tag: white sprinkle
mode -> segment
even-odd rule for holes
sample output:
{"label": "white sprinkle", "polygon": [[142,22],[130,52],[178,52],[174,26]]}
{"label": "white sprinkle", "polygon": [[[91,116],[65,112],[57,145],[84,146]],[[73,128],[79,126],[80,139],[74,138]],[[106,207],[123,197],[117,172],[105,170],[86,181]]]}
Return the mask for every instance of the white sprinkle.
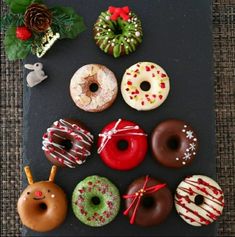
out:
{"label": "white sprinkle", "polygon": [[134,40],[135,39],[131,39],[132,43]]}
{"label": "white sprinkle", "polygon": [[138,27],[138,24],[135,24],[135,27]]}
{"label": "white sprinkle", "polygon": [[106,28],[108,26],[104,25],[103,28]]}
{"label": "white sprinkle", "polygon": [[107,42],[110,43],[110,41]]}
{"label": "white sprinkle", "polygon": [[197,141],[197,138],[192,139],[195,141]]}
{"label": "white sprinkle", "polygon": [[183,161],[182,164],[185,165],[187,163]]}
{"label": "white sprinkle", "polygon": [[105,37],[106,40],[110,39],[108,38],[110,37]]}
{"label": "white sprinkle", "polygon": [[185,129],[183,129],[182,132],[185,132]]}
{"label": "white sprinkle", "polygon": [[111,40],[114,42],[115,42],[115,39]]}
{"label": "white sprinkle", "polygon": [[121,45],[124,45],[122,42]]}
{"label": "white sprinkle", "polygon": [[100,27],[101,27],[101,24],[97,25]]}
{"label": "white sprinkle", "polygon": [[23,200],[25,201],[26,199],[24,196]]}
{"label": "white sprinkle", "polygon": [[80,159],[79,161],[76,162],[79,164],[79,165],[83,163]]}
{"label": "white sprinkle", "polygon": [[186,149],[187,153],[189,150],[190,149]]}
{"label": "white sprinkle", "polygon": [[135,31],[135,36],[138,37],[140,36],[140,32],[138,30],[136,33]]}
{"label": "white sprinkle", "polygon": [[53,194],[52,193],[51,198],[55,198],[55,195]]}
{"label": "white sprinkle", "polygon": [[128,14],[131,15],[131,12]]}
{"label": "white sprinkle", "polygon": [[194,153],[193,151],[193,155],[196,155],[195,151]]}
{"label": "white sprinkle", "polygon": [[187,125],[184,125],[184,128],[187,128]]}
{"label": "white sprinkle", "polygon": [[179,159],[177,156],[176,160],[178,161]]}
{"label": "white sprinkle", "polygon": [[111,30],[112,29],[108,29],[109,33]]}
{"label": "white sprinkle", "polygon": [[106,20],[110,20],[110,16],[106,16],[105,18]]}
{"label": "white sprinkle", "polygon": [[114,46],[116,44],[113,43],[110,45]]}
{"label": "white sprinkle", "polygon": [[126,48],[129,48],[129,46],[126,46]]}
{"label": "white sprinkle", "polygon": [[127,39],[127,42],[130,42],[130,39]]}

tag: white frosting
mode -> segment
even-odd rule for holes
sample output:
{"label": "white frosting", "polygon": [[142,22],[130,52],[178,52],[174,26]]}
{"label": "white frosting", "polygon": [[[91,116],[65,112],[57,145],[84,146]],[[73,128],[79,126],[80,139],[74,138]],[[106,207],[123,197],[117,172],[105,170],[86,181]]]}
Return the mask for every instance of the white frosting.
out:
{"label": "white frosting", "polygon": [[[98,110],[110,102],[116,96],[118,88],[117,82],[113,72],[104,66],[99,65],[95,64],[90,64],[84,66],[77,70],[71,80],[70,85],[70,90],[71,96],[76,105],[80,108],[86,111]],[[89,83],[87,78],[92,76],[96,76],[97,81],[99,85],[98,91],[94,93],[90,92],[90,93],[82,89],[85,83],[89,86]],[[104,109],[108,107],[102,108]]]}
{"label": "white frosting", "polygon": [[[154,63],[150,62],[141,62],[131,66],[131,67],[127,69],[123,77],[121,85],[121,89],[122,95],[126,103],[133,108],[137,110],[151,110],[156,108],[160,106],[164,102],[168,95],[170,88],[169,78],[164,70],[158,65]],[[143,81],[149,82],[151,86],[148,91],[143,91],[140,86]]]}
{"label": "white frosting", "polygon": [[[180,183],[176,191],[175,198],[175,203],[176,209],[179,214],[184,221],[191,225],[196,226],[208,225],[214,221],[222,214],[224,203],[224,198],[223,193],[219,185],[212,179],[206,176],[200,175],[194,175],[187,178]],[[201,205],[196,205],[194,200],[197,195],[201,195],[205,198]],[[210,185],[208,185],[199,182],[199,178],[204,182]]]}

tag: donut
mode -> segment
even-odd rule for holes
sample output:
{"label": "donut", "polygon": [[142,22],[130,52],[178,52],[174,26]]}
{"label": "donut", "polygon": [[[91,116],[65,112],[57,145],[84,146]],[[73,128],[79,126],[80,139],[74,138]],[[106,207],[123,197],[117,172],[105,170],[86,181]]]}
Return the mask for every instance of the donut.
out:
{"label": "donut", "polygon": [[99,135],[98,142],[98,153],[103,161],[106,165],[113,169],[120,170],[129,170],[139,165],[143,160],[147,151],[147,136],[143,130],[136,124],[130,121],[120,119],[112,122],[105,126]]}
{"label": "donut", "polygon": [[106,225],[112,221],[115,218],[119,211],[120,205],[120,198],[119,191],[115,185],[110,181],[107,178],[94,175],[86,178],[80,182],[78,184],[75,188],[73,192],[72,199],[72,208],[75,215],[81,222],[89,226],[98,227]]}
{"label": "donut", "polygon": [[123,55],[127,55],[135,51],[137,46],[142,43],[143,35],[142,28],[140,20],[135,13],[130,10],[128,6],[122,7],[123,8],[110,6],[107,11],[101,13],[96,22],[93,29],[94,37],[96,43],[100,49],[106,53],[111,55],[116,58],[117,58]]}
{"label": "donut", "polygon": [[224,194],[222,190],[218,184],[212,179],[206,176],[202,175],[193,175],[188,177],[180,183],[176,190],[175,197],[175,206],[178,213],[183,220],[189,224],[198,227],[208,225],[217,220],[222,213],[224,205]]}
{"label": "donut", "polygon": [[152,133],[151,143],[153,154],[157,161],[163,165],[170,168],[180,168],[185,166],[190,165],[196,156],[198,149],[198,139],[196,133],[190,125],[183,121],[174,119],[170,119],[162,122],[156,126]]}
{"label": "donut", "polygon": [[90,112],[99,112],[104,110],[111,106],[115,100],[118,92],[118,87],[116,78],[113,72],[106,67],[102,65],[96,64],[88,64],[78,69],[71,79],[70,86],[70,93],[73,100],[77,107],[85,111]]}
{"label": "donut", "polygon": [[[30,229],[37,232],[45,232],[50,231],[56,228],[61,225],[66,217],[67,213],[67,201],[66,196],[63,190],[57,185],[53,182],[53,178],[49,178],[49,181],[42,181],[34,183],[32,179],[29,184],[22,193],[19,199],[18,198],[17,208],[20,218],[23,224]],[[25,167],[25,168],[29,174],[29,167]],[[56,170],[54,166],[52,170]],[[31,176],[31,174],[28,175]]]}
{"label": "donut", "polygon": [[133,65],[127,69],[123,77],[121,84],[121,91],[123,98],[128,105],[133,108],[139,111],[145,111],[154,109],[160,106],[166,99],[168,95],[170,88],[169,78],[164,70],[158,65],[154,63],[150,62],[140,62]]}
{"label": "donut", "polygon": [[64,167],[74,168],[84,163],[87,157],[91,155],[91,149],[93,142],[93,136],[82,123],[74,119],[61,119],[54,122],[52,126],[48,128],[46,133],[43,135],[42,148],[44,151],[46,158],[52,163],[57,166]]}
{"label": "donut", "polygon": [[130,224],[136,224],[145,227],[157,225],[163,222],[168,216],[172,210],[173,202],[172,194],[165,184],[151,177],[147,176],[145,177],[141,177],[132,182],[127,190],[127,194],[123,196],[125,200],[126,209],[123,214],[128,216],[130,220]]}

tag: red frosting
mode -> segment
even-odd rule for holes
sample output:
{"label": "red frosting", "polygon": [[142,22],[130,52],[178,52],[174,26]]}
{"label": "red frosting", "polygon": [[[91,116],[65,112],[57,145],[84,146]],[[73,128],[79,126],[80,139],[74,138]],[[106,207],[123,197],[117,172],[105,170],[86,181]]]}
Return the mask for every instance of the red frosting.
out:
{"label": "red frosting", "polygon": [[[124,120],[119,120],[109,123],[102,131],[100,135],[99,133],[98,146],[99,147],[98,152],[102,160],[103,160],[105,164],[111,168],[118,170],[129,170],[135,167],[140,164],[143,160],[147,151],[147,137],[143,130],[139,126],[134,123],[130,121]],[[125,140],[128,144],[127,148],[124,150],[119,149],[118,144],[120,140]]]}

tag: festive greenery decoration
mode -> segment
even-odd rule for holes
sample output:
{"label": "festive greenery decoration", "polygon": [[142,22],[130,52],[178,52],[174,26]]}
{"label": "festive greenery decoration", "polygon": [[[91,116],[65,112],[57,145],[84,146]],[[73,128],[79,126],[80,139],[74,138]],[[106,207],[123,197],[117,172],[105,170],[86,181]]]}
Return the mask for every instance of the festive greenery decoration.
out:
{"label": "festive greenery decoration", "polygon": [[72,8],[59,6],[50,8],[44,4],[41,0],[5,0],[10,9],[10,12],[1,17],[1,30],[5,30],[5,37],[4,42],[6,53],[10,61],[11,60],[24,59],[30,52],[37,55],[37,57],[42,57],[58,39],[64,39],[66,38],[73,39],[77,37],[79,33],[83,32],[86,28],[82,17],[77,14]]}

